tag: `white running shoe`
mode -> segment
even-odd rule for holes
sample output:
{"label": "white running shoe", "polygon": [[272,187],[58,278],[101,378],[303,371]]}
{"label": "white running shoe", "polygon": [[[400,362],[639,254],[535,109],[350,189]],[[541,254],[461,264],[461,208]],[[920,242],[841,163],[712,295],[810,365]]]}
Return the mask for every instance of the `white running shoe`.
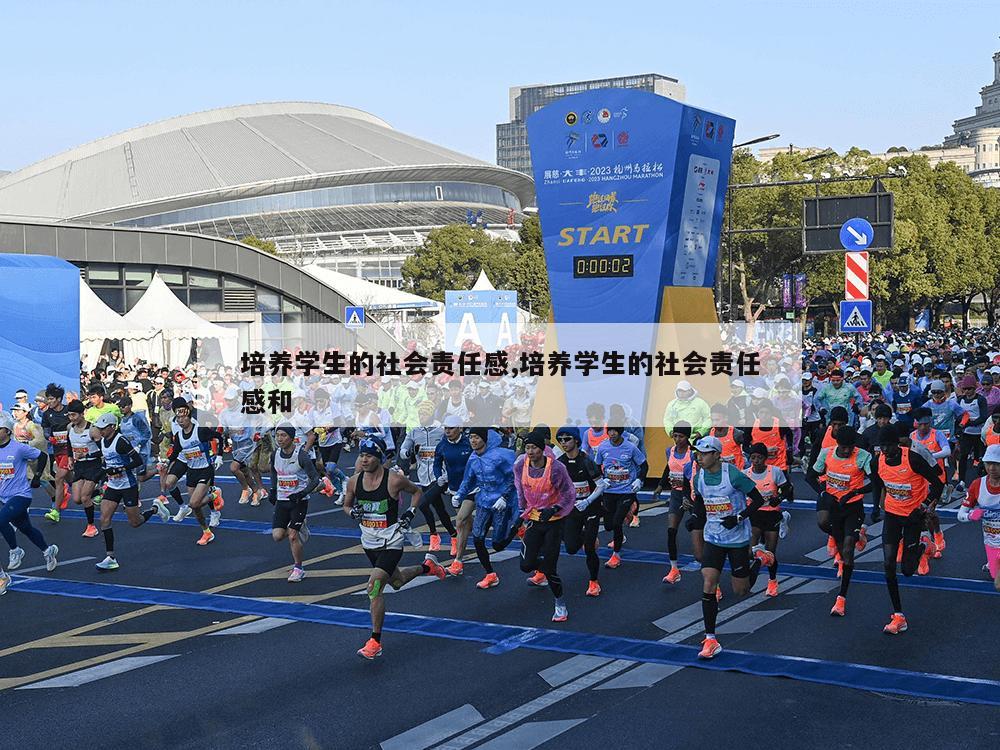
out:
{"label": "white running shoe", "polygon": [[47,571],[50,572],[56,568],[58,563],[57,558],[59,550],[57,545],[52,544],[43,551],[43,557],[45,561]]}
{"label": "white running shoe", "polygon": [[209,527],[218,527],[221,521],[221,511],[211,510],[209,518]]}
{"label": "white running shoe", "polygon": [[779,524],[779,538],[784,540],[787,536],[790,528],[791,515],[787,510],[783,510],[781,516],[781,520]]}
{"label": "white running shoe", "polygon": [[338,494],[337,498],[333,501],[336,506],[343,506],[344,502],[342,494]]}
{"label": "white running shoe", "polygon": [[181,522],[190,515],[193,511],[188,504],[182,504],[177,513],[173,517],[174,522]]}
{"label": "white running shoe", "polygon": [[417,530],[412,529],[405,532],[406,544],[415,548],[420,548],[423,544],[422,534]]}
{"label": "white running shoe", "polygon": [[94,566],[99,570],[108,571],[118,570],[119,566],[116,559],[109,554],[104,560]]}
{"label": "white running shoe", "polygon": [[568,618],[568,608],[564,605],[556,604],[552,620],[554,622],[565,622]]}
{"label": "white running shoe", "polygon": [[18,547],[11,550],[10,549],[9,558],[8,570],[15,570],[19,568],[25,555],[25,552],[22,548]]}
{"label": "white running shoe", "polygon": [[307,521],[304,521],[301,527],[298,531],[299,539],[301,544],[305,545],[309,541],[310,533]]}
{"label": "white running shoe", "polygon": [[152,503],[161,521],[165,523],[169,521],[170,517],[170,511],[164,502],[158,498],[155,498]]}
{"label": "white running shoe", "polygon": [[293,567],[291,572],[287,579],[290,582],[298,582],[302,581],[305,576],[305,572],[304,569],[297,567]]}
{"label": "white running shoe", "polygon": [[4,571],[0,570],[0,597],[6,593],[7,589],[11,582],[11,577]]}

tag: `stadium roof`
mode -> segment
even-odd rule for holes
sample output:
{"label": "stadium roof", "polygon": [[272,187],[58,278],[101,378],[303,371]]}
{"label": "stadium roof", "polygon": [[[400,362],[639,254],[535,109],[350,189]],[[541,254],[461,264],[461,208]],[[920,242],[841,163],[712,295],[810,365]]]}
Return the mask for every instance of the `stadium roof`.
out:
{"label": "stadium roof", "polygon": [[387,122],[360,110],[326,103],[279,102],[234,106],[172,118],[105,137],[0,177],[0,214],[47,219],[85,219],[113,221],[229,199],[335,185],[438,179],[477,181],[503,187],[526,201],[534,190],[528,177],[396,131]]}

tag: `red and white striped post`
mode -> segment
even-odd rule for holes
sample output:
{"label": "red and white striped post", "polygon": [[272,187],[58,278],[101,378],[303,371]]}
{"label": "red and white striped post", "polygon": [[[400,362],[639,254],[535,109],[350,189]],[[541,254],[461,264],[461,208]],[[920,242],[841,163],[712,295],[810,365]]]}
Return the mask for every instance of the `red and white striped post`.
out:
{"label": "red and white striped post", "polygon": [[851,301],[869,299],[869,252],[846,252],[845,257],[845,300]]}

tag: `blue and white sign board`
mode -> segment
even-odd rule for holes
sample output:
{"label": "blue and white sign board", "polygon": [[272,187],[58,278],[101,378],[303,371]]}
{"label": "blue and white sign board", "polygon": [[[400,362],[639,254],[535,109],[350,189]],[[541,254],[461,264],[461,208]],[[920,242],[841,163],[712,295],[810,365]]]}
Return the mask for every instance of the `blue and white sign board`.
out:
{"label": "blue and white sign board", "polygon": [[453,352],[461,351],[463,342],[468,341],[490,352],[500,350],[518,341],[517,292],[505,290],[469,290],[465,291],[446,291],[445,320],[446,349]]}
{"label": "blue and white sign board", "polygon": [[345,309],[345,322],[344,324],[346,328],[359,330],[364,328],[365,324],[365,308],[360,306],[347,306]]}
{"label": "blue and white sign board", "polygon": [[862,251],[869,247],[874,239],[874,230],[871,224],[864,218],[855,217],[849,220],[842,225],[840,232],[840,242],[845,249],[851,251]]}
{"label": "blue and white sign board", "polygon": [[856,300],[850,301],[844,300],[840,306],[840,333],[866,333],[872,331],[872,302],[868,300]]}

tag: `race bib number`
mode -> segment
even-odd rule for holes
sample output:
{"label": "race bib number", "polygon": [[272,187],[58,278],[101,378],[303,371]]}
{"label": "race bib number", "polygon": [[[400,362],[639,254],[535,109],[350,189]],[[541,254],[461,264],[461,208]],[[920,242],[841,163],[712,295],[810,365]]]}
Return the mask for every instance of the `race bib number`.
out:
{"label": "race bib number", "polygon": [[288,493],[294,492],[298,485],[298,478],[284,478],[278,477],[278,487],[279,491],[284,491]]}
{"label": "race bib number", "polygon": [[671,471],[669,474],[670,487],[674,490],[682,490],[684,485],[684,476],[683,472],[675,472]]}
{"label": "race bib number", "polygon": [[74,459],[80,460],[84,460],[90,455],[89,451],[87,447],[83,447],[73,446],[73,455]]}
{"label": "race bib number", "polygon": [[826,474],[827,478],[827,483],[828,489],[832,489],[840,491],[845,491],[848,489],[850,481],[850,477],[847,475],[831,472],[828,470]]}
{"label": "race bib number", "polygon": [[608,480],[613,483],[622,483],[628,481],[630,475],[628,471],[622,470],[609,470],[607,473]]}
{"label": "race bib number", "polygon": [[434,459],[435,454],[435,449],[431,448],[420,448],[418,452],[418,458],[425,461]]}
{"label": "race bib number", "polygon": [[901,414],[905,414],[909,412],[912,408],[912,404],[908,402],[902,402],[897,405],[897,413]]}
{"label": "race bib number", "polygon": [[68,440],[68,431],[54,431],[51,436],[60,444],[65,444]]}
{"label": "race bib number", "polygon": [[577,498],[584,498],[590,495],[590,487],[588,482],[575,482],[574,485],[576,493]]}
{"label": "race bib number", "polygon": [[14,476],[15,471],[14,464],[9,462],[0,463],[0,480],[8,479]]}
{"label": "race bib number", "polygon": [[195,461],[199,459],[204,455],[202,449],[190,449],[183,451],[183,457],[186,462],[190,462]]}
{"label": "race bib number", "polygon": [[767,450],[768,458],[772,459],[776,457],[778,453],[778,446],[768,446]]}
{"label": "race bib number", "polygon": [[712,516],[724,517],[733,514],[733,504],[730,500],[718,501],[712,501],[711,503],[707,497],[705,501],[706,514]]}
{"label": "race bib number", "polygon": [[908,500],[911,494],[912,486],[908,483],[885,482],[884,485],[887,493],[897,500],[902,501]]}

